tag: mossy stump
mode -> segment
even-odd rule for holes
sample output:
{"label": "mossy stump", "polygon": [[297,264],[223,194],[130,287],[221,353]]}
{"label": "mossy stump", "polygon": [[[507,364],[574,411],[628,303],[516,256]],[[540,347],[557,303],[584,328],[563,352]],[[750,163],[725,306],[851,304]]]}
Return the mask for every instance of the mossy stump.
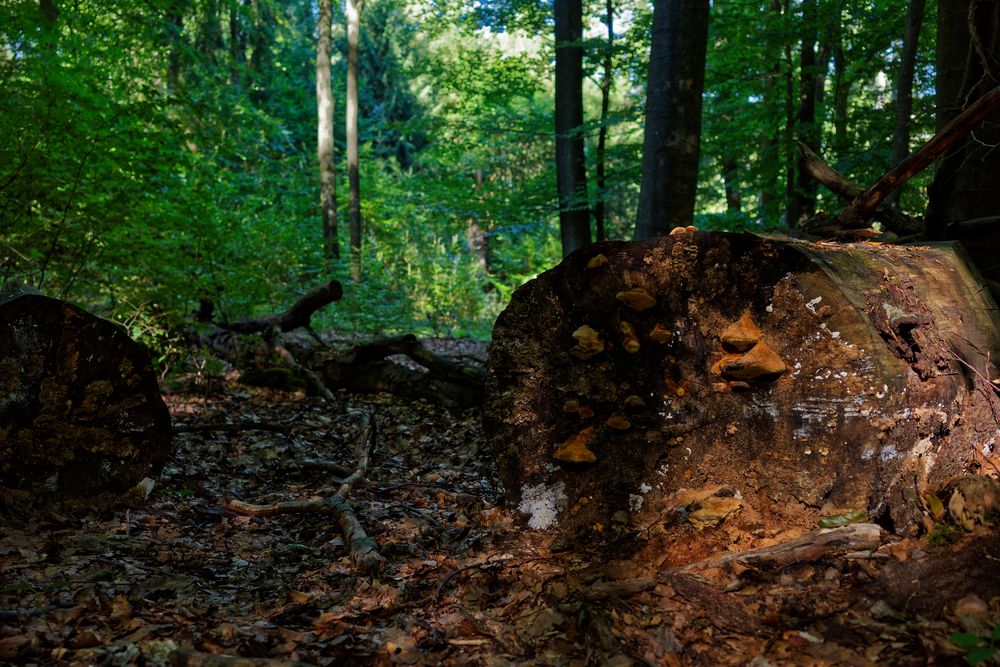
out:
{"label": "mossy stump", "polygon": [[731,541],[816,525],[821,516],[859,515],[901,532],[919,527],[924,510],[920,493],[930,485],[974,468],[992,454],[998,426],[991,410],[1000,344],[996,306],[956,245],[926,247],[812,244],[750,235],[688,232],[641,242],[605,242],[582,249],[517,290],[495,326],[488,364],[485,427],[512,506],[519,508],[529,527],[585,536],[617,529],[667,531],[680,540],[686,531],[715,530],[717,546],[740,547]]}
{"label": "mossy stump", "polygon": [[156,477],[169,455],[171,441],[169,412],[161,398],[148,353],[115,324],[96,317],[68,303],[35,294],[17,294],[0,297],[0,485],[54,493],[62,497],[79,497],[126,491],[145,476]]}

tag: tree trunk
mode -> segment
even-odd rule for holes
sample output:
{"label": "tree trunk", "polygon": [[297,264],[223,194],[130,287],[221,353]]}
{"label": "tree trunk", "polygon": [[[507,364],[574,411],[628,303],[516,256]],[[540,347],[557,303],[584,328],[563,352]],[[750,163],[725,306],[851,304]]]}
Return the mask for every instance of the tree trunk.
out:
{"label": "tree trunk", "polygon": [[834,155],[841,158],[848,147],[848,105],[850,89],[850,81],[846,80],[846,61],[844,52],[842,30],[838,30],[833,52],[834,74]]}
{"label": "tree trunk", "polygon": [[[802,4],[802,39],[800,57],[800,67],[799,102],[796,127],[798,140],[815,151],[819,151],[819,129],[816,123],[817,89],[816,25],[816,0],[804,0]],[[798,161],[795,189],[795,217],[789,220],[789,225],[794,228],[802,217],[811,217],[815,211],[816,199],[816,183],[809,173],[808,168],[800,157]]]}
{"label": "tree trunk", "polygon": [[319,9],[316,72],[316,88],[318,115],[317,153],[320,170],[321,195],[320,199],[324,248],[324,256],[327,261],[339,259],[339,247],[337,229],[337,213],[333,126],[334,100],[332,92],[330,60],[332,9],[332,0],[319,0]]}
{"label": "tree trunk", "polygon": [[362,226],[360,188],[358,142],[358,114],[359,108],[358,85],[358,51],[360,36],[360,15],[363,8],[363,0],[347,0],[347,28],[348,50],[346,113],[346,147],[349,188],[349,211],[350,255],[351,276],[354,281],[360,281],[362,274]]}
{"label": "tree trunk", "polygon": [[610,93],[613,82],[613,56],[614,34],[613,24],[614,18],[614,0],[606,0],[605,15],[605,21],[607,29],[607,39],[603,61],[603,75],[601,81],[601,111],[596,163],[597,195],[595,202],[594,214],[597,240],[602,241],[606,239],[606,200],[607,196],[605,171],[606,167],[606,145],[608,130],[608,120],[610,101]]}
{"label": "tree trunk", "polygon": [[[769,128],[761,141],[761,172],[763,181],[759,197],[759,217],[769,224],[776,224],[781,213],[780,178],[782,161],[780,148],[781,144],[781,122],[768,123]],[[766,76],[763,99],[765,109],[774,109],[779,107],[781,98],[780,87],[782,63],[779,46],[768,32],[767,53],[775,56],[770,71]],[[780,20],[782,8],[780,0],[771,0],[768,11],[776,21]]]}
{"label": "tree trunk", "polygon": [[722,174],[723,178],[728,213],[739,213],[741,210],[741,197],[738,178],[739,172],[738,162],[734,158],[728,157],[723,160]]}
{"label": "tree trunk", "polygon": [[582,86],[583,82],[582,11],[582,0],[554,0],[555,33],[555,131],[557,184],[562,248],[564,256],[591,242],[584,145]]}
{"label": "tree trunk", "polygon": [[[987,232],[965,237],[963,221],[978,220],[1000,216],[1000,152],[1000,112],[996,112],[979,124],[968,141],[941,160],[928,191],[929,200],[924,235],[931,239],[959,238],[965,242],[987,279],[1000,280],[1000,267],[995,259],[1000,252],[1000,225],[995,225]],[[1000,81],[1000,5],[996,0],[941,0],[938,11],[937,86],[937,124],[939,131],[965,109],[989,93]]]}
{"label": "tree trunk", "polygon": [[[1000,323],[995,306],[954,245],[930,247],[810,244],[735,234],[685,233],[632,244],[605,242],[576,253],[518,290],[496,324],[489,356],[484,422],[511,504],[520,508],[532,528],[555,528],[582,535],[614,527],[665,530],[684,541],[692,532],[728,521],[749,532],[814,527],[821,516],[856,511],[902,533],[919,524],[924,487],[961,473],[996,430],[997,397],[989,380],[997,376],[1000,353]],[[730,547],[725,529],[708,538]]]}
{"label": "tree trunk", "polygon": [[[912,91],[919,37],[922,26],[925,0],[911,0],[907,13],[896,91],[896,117],[893,136],[892,153],[892,164],[897,165],[910,154],[910,135],[912,108]],[[887,196],[886,202],[897,206],[902,188],[898,188]]]}
{"label": "tree trunk", "polygon": [[702,99],[710,4],[705,0],[657,0],[654,7],[643,151],[642,173],[635,234],[635,239],[643,239],[666,233],[675,228],[692,225],[699,165]]}
{"label": "tree trunk", "polygon": [[78,497],[127,491],[144,477],[155,477],[166,461],[171,449],[170,416],[161,398],[148,352],[129,338],[120,327],[62,301],[24,292],[0,296],[0,406],[0,484]]}

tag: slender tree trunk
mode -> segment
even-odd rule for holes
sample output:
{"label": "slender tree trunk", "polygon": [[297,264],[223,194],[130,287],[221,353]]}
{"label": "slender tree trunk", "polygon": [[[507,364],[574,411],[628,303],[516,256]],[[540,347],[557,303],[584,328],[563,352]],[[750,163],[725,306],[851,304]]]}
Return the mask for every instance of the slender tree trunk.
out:
{"label": "slender tree trunk", "polygon": [[562,250],[564,256],[591,242],[584,145],[582,86],[583,82],[582,11],[582,0],[554,0],[555,36],[555,131],[557,183]]}
{"label": "slender tree trunk", "polygon": [[[800,72],[799,105],[797,121],[798,139],[814,151],[819,152],[819,134],[816,122],[816,89],[817,73],[816,34],[816,0],[804,0],[802,4],[802,38],[800,58]],[[796,226],[801,216],[810,216],[815,212],[816,196],[816,183],[809,172],[801,156],[798,161],[796,185],[797,217],[789,222],[791,226]]]}
{"label": "slender tree trunk", "polygon": [[[793,228],[797,226],[800,215],[799,200],[796,194],[796,174],[795,170],[797,153],[796,149],[795,134],[796,130],[794,64],[791,45],[785,45],[785,129],[784,135],[785,185],[786,205],[785,222],[786,226]],[[788,4],[786,0],[785,5],[786,15],[788,10]]]}
{"label": "slender tree trunk", "polygon": [[722,169],[727,207],[727,211],[731,213],[737,213],[741,211],[742,198],[740,193],[738,176],[739,172],[738,164],[735,158],[728,157],[724,159]]}
{"label": "slender tree trunk", "polygon": [[[911,0],[907,14],[896,91],[896,117],[893,137],[892,154],[892,165],[899,164],[909,153],[912,107],[912,91],[919,37],[921,31],[924,13],[925,0]],[[899,187],[886,197],[886,202],[891,205],[898,205],[901,189]]]}
{"label": "slender tree trunk", "polygon": [[178,0],[172,0],[167,9],[167,21],[170,27],[169,42],[167,56],[167,94],[169,98],[176,93],[180,82],[182,50],[181,44],[183,40],[183,3]]}
{"label": "slender tree trunk", "polygon": [[[776,223],[780,215],[780,187],[781,161],[780,154],[781,126],[780,122],[774,122],[760,143],[761,167],[761,187],[758,206],[758,216],[768,223]],[[782,67],[779,45],[768,32],[767,53],[773,54],[774,58],[770,73],[766,75],[763,94],[764,108],[769,110],[778,108],[780,99],[780,86]],[[769,13],[773,15],[774,22],[780,20],[782,9],[781,0],[770,0]]]}
{"label": "slender tree trunk", "polygon": [[318,119],[317,154],[320,170],[321,196],[320,200],[324,249],[324,256],[327,261],[339,259],[339,248],[337,232],[337,209],[336,196],[333,123],[334,103],[332,92],[330,58],[331,40],[332,0],[319,0],[318,35],[316,69],[316,87]]}
{"label": "slender tree trunk", "polygon": [[647,95],[641,184],[635,233],[635,239],[644,239],[667,233],[673,228],[692,225],[699,165],[702,103],[709,14],[709,0],[657,0],[654,5],[652,41]]}
{"label": "slender tree trunk", "polygon": [[846,80],[846,63],[843,42],[842,30],[838,30],[835,40],[833,52],[834,72],[834,153],[836,157],[840,158],[848,146],[848,106],[850,86],[850,82]]}
{"label": "slender tree trunk", "polygon": [[351,276],[353,280],[360,281],[362,274],[361,252],[362,248],[362,226],[360,188],[358,138],[358,109],[359,105],[358,86],[358,51],[360,36],[360,14],[363,8],[363,0],[347,0],[348,67],[347,71],[346,126],[347,157],[349,188],[349,216]]}
{"label": "slender tree trunk", "polygon": [[236,86],[240,85],[242,77],[242,70],[245,63],[245,32],[241,26],[240,5],[234,2],[229,5],[229,42],[231,59],[230,72],[230,82]]}
{"label": "slender tree trunk", "polygon": [[601,82],[602,95],[600,125],[597,150],[596,173],[598,195],[596,199],[594,212],[596,227],[596,237],[599,242],[606,239],[606,155],[606,144],[608,129],[608,120],[613,69],[613,52],[614,32],[613,28],[614,14],[614,0],[606,0],[606,10],[605,21],[607,29],[607,36],[606,49],[603,60],[603,76]]}

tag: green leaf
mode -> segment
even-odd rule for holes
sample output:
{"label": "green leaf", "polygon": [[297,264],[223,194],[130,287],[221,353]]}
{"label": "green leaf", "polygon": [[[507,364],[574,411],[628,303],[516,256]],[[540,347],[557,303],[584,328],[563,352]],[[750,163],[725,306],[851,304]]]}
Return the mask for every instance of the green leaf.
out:
{"label": "green leaf", "polygon": [[949,640],[958,647],[968,649],[981,647],[987,642],[983,637],[970,633],[957,633],[950,636]]}
{"label": "green leaf", "polygon": [[992,647],[981,647],[970,650],[965,656],[965,661],[971,665],[976,665],[985,663],[993,659],[995,651]]}

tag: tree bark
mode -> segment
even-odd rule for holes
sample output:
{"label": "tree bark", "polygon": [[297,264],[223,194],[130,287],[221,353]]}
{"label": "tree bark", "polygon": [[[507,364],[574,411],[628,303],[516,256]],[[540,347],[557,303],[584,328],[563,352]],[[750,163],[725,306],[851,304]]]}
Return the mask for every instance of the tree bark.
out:
{"label": "tree bark", "polygon": [[337,230],[337,212],[334,143],[333,118],[335,109],[332,91],[330,59],[331,44],[332,0],[319,0],[318,32],[316,70],[316,89],[318,116],[317,155],[319,164],[321,191],[320,202],[324,248],[324,257],[328,262],[339,258],[339,246]]}
{"label": "tree bark", "polygon": [[564,256],[591,242],[584,142],[582,87],[583,82],[582,11],[582,0],[554,0],[555,32],[555,123],[556,165],[561,241]]}
{"label": "tree bark", "polygon": [[349,208],[350,258],[351,276],[354,281],[360,281],[362,276],[362,223],[359,166],[358,131],[359,98],[358,93],[358,52],[360,37],[360,15],[363,8],[363,0],[347,0],[347,30],[348,52],[346,112],[346,147],[349,189]]}
{"label": "tree bark", "polygon": [[709,530],[728,521],[743,530],[813,528],[820,517],[855,510],[901,533],[921,524],[921,491],[927,486],[961,473],[997,427],[991,404],[1000,356],[1000,321],[997,310],[956,245],[930,247],[823,244],[770,240],[748,235],[697,232],[632,243],[605,242],[582,250],[519,289],[496,323],[488,364],[485,428],[511,503],[523,513],[530,527],[555,529],[584,537],[618,524],[624,529],[665,529],[680,541],[690,539],[692,528],[728,547],[727,530]]}
{"label": "tree bark", "polygon": [[865,226],[872,213],[888,194],[940,157],[946,155],[946,162],[958,151],[954,150],[967,136],[1000,110],[1000,85],[970,104],[960,115],[954,118],[922,147],[894,167],[844,209],[839,216],[839,224],[847,229]]}
{"label": "tree bark", "polygon": [[[908,8],[896,88],[896,117],[894,129],[892,149],[892,165],[897,164],[909,155],[911,120],[913,99],[912,92],[918,44],[924,13],[924,0],[911,0]],[[887,203],[897,206],[902,188],[898,188],[887,196]]]}
{"label": "tree bark", "polygon": [[692,224],[697,183],[700,146],[702,100],[709,14],[708,0],[658,0],[654,5],[653,28],[646,107],[642,171],[635,235],[636,240],[667,233],[675,227],[685,227]]}
{"label": "tree bark", "polygon": [[[990,236],[972,239],[956,235],[954,223],[1000,215],[1000,150],[1000,111],[996,111],[976,125],[968,141],[948,153],[938,164],[933,182],[928,189],[928,206],[925,222],[925,237],[932,239],[958,238],[967,242],[973,257],[988,279],[1000,280],[1000,267],[995,260],[1000,250],[1000,229]],[[1000,78],[1000,3],[995,0],[942,0],[938,6],[937,78],[937,124],[939,131],[961,113],[995,91]]]}
{"label": "tree bark", "polygon": [[606,187],[606,146],[608,130],[608,121],[610,101],[610,93],[613,82],[614,10],[614,0],[606,0],[605,11],[605,21],[607,29],[607,38],[603,63],[603,75],[601,81],[601,111],[596,163],[597,196],[595,200],[594,214],[597,240],[602,241],[606,239],[606,200],[607,196]]}
{"label": "tree bark", "polygon": [[[798,140],[814,151],[819,151],[819,129],[816,123],[817,89],[817,60],[816,47],[817,13],[816,0],[802,0],[802,39],[800,55],[800,67],[799,102],[796,128]],[[808,218],[815,212],[816,198],[816,183],[800,156],[798,162],[795,189],[795,205],[793,209],[795,216],[790,218],[789,223],[790,227],[796,227],[802,217]]]}

